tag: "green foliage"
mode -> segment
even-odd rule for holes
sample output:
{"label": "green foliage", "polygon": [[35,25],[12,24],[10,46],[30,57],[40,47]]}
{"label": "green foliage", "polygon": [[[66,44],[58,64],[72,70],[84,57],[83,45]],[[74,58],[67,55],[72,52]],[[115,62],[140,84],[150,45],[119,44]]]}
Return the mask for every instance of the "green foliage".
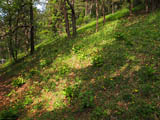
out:
{"label": "green foliage", "polygon": [[99,119],[104,117],[105,115],[105,114],[104,110],[100,107],[97,107],[93,110],[92,114],[91,118],[92,116],[92,120],[99,120]]}
{"label": "green foliage", "polygon": [[13,89],[7,96],[9,97],[16,93],[15,89],[14,91]]}
{"label": "green foliage", "polygon": [[64,65],[58,69],[60,70],[58,71],[59,75],[63,75],[68,73],[70,70],[70,68],[66,65]]}
{"label": "green foliage", "polygon": [[92,18],[89,16],[84,16],[84,17],[80,15],[77,20],[77,25],[81,25],[89,23],[91,20],[92,22]]}
{"label": "green foliage", "polygon": [[94,107],[94,95],[93,91],[84,91],[86,92],[82,92],[80,93],[78,99],[79,97],[81,108],[83,109],[87,108],[91,108]]}
{"label": "green foliage", "polygon": [[89,22],[90,17],[89,16],[85,16],[84,19],[84,23],[89,23]]}
{"label": "green foliage", "polygon": [[120,41],[125,40],[125,36],[124,33],[120,32],[115,32],[114,36],[116,40]]}
{"label": "green foliage", "polygon": [[111,89],[115,88],[116,84],[114,80],[112,79],[114,78],[108,78],[104,79],[104,87],[107,88]]}
{"label": "green foliage", "polygon": [[140,103],[142,104],[138,104],[135,110],[136,115],[140,117],[139,118],[143,119],[144,120],[148,119],[146,120],[150,120],[154,119],[154,113],[156,109],[155,106],[152,105],[144,102]]}
{"label": "green foliage", "polygon": [[156,70],[151,66],[144,66],[144,68],[143,66],[139,72],[140,82],[143,83],[149,82],[156,81],[159,79],[157,75],[156,74]]}
{"label": "green foliage", "polygon": [[17,119],[19,116],[17,109],[12,108],[8,108],[10,109],[2,111],[0,113],[0,120],[5,120],[9,119],[13,120],[17,120]]}
{"label": "green foliage", "polygon": [[143,86],[142,84],[141,91],[142,96],[146,97],[150,97],[152,95],[153,89],[151,85],[149,84],[144,84]]}
{"label": "green foliage", "polygon": [[[118,22],[122,20],[107,21],[103,28],[101,29],[102,25],[99,26],[99,32],[94,33],[95,21],[83,27],[83,33],[77,33],[78,37],[66,39],[64,38],[57,38],[57,40],[51,40],[53,37],[43,35],[46,41],[39,46],[33,57],[29,58],[26,69],[26,71],[31,68],[42,67],[41,71],[32,69],[29,73],[31,76],[34,84],[32,88],[39,88],[37,89],[33,89],[23,100],[23,104],[32,115],[32,109],[28,109],[33,106],[37,113],[42,113],[40,117],[37,118],[38,115],[33,115],[34,119],[66,119],[70,120],[70,118],[78,117],[83,120],[88,119],[104,120],[111,119],[125,120],[135,119],[146,120],[160,118],[159,101],[159,82],[154,80],[154,76],[159,76],[158,64],[159,65],[158,59],[154,55],[155,49],[158,45],[160,41],[154,41],[153,37],[148,34],[152,33],[156,33],[156,26],[159,31],[158,24],[148,25],[148,19],[150,22],[150,17],[144,18],[148,15],[140,16],[131,17],[128,19],[123,19],[123,22]],[[82,55],[88,55],[88,59],[80,61],[78,60],[74,61],[76,65],[80,65],[80,67],[73,66],[73,57],[76,58]],[[40,103],[34,106],[32,105],[33,101],[38,99],[43,100],[52,106],[46,106]],[[150,63],[154,63],[156,67],[146,68],[141,67],[144,62]],[[45,67],[48,66],[47,60],[53,55],[54,62],[51,67]],[[23,68],[17,67],[19,63],[12,67],[15,69],[20,68],[15,72],[19,73]],[[89,61],[96,50],[100,51],[97,56]],[[118,34],[115,41],[113,37],[116,31],[121,31],[119,36]],[[54,96],[50,99],[47,92],[40,92],[44,90],[47,91],[54,91],[49,93]],[[104,66],[100,69],[96,69],[92,67],[88,66],[91,61],[93,66],[97,67]],[[52,73],[53,77],[56,81],[56,83],[52,81],[51,77],[47,72]],[[63,86],[66,86],[64,92],[65,96],[69,103],[64,100],[63,90]],[[32,94],[36,93],[40,88],[40,90],[36,98]],[[158,21],[157,14],[151,19]],[[147,101],[146,103],[136,103],[139,98],[142,102]],[[113,13],[110,17],[115,19],[116,18]],[[73,84],[81,84],[81,88],[75,85]],[[150,102],[155,102],[155,106],[151,105]],[[53,106],[53,113],[49,110]],[[44,113],[42,109],[46,109],[48,111]],[[27,112],[24,112],[21,119],[26,119],[22,117]],[[157,59],[151,60],[151,56]],[[102,23],[101,18],[98,23]],[[39,52],[39,47],[43,51]],[[139,80],[144,84],[139,84]],[[75,75],[68,74],[73,72]],[[134,74],[136,70],[138,74]],[[132,78],[136,76],[136,80]],[[151,84],[147,81],[151,80]],[[134,90],[133,94],[130,90]],[[148,32],[143,32],[149,29]],[[63,64],[69,61],[66,65]],[[117,76],[120,74],[124,76]],[[78,112],[82,109],[81,113]],[[85,30],[89,28],[89,31]],[[11,67],[7,67],[12,70]],[[148,76],[146,82],[146,76]],[[40,59],[40,61],[35,61]],[[154,92],[154,87],[156,87]],[[72,69],[69,67],[72,66]],[[55,88],[57,88],[55,92]]]}
{"label": "green foliage", "polygon": [[51,61],[49,58],[45,60],[40,60],[40,65],[42,68],[47,66],[52,63],[52,59]]}
{"label": "green foliage", "polygon": [[72,51],[76,54],[80,53],[80,51],[83,47],[83,45],[76,45],[78,46],[74,46],[72,49]]}
{"label": "green foliage", "polygon": [[115,89],[115,87],[121,84],[124,80],[122,75],[118,75],[120,76],[112,77],[104,79],[104,87],[107,88],[111,89]]}
{"label": "green foliage", "polygon": [[31,69],[29,73],[28,78],[32,78],[35,74],[36,75],[40,76],[40,71],[35,69]]}
{"label": "green foliage", "polygon": [[40,66],[43,67],[45,67],[47,64],[46,60],[41,60],[40,62]]}
{"label": "green foliage", "polygon": [[130,102],[134,99],[133,98],[132,94],[126,93],[123,95],[123,100],[126,102]]}
{"label": "green foliage", "polygon": [[127,46],[132,47],[133,47],[133,42],[129,40],[126,40],[125,43]]}
{"label": "green foliage", "polygon": [[31,75],[39,75],[40,73],[40,71],[35,69],[31,69],[30,72]]}
{"label": "green foliage", "polygon": [[81,16],[77,19],[76,23],[77,21],[77,25],[79,25],[83,24],[83,17]]}
{"label": "green foliage", "polygon": [[115,115],[117,118],[121,116],[124,116],[122,115],[126,112],[124,108],[119,106],[116,106],[115,109],[114,117]]}
{"label": "green foliage", "polygon": [[45,76],[43,75],[38,76],[40,77],[41,81],[45,81],[46,82],[51,78],[50,74],[49,74]]}
{"label": "green foliage", "polygon": [[19,103],[16,103],[18,104],[13,104],[15,105],[11,106],[4,110],[0,111],[0,120],[17,120],[20,115],[21,115],[20,110],[24,109],[24,108],[23,104]]}
{"label": "green foliage", "polygon": [[16,87],[19,87],[26,83],[26,80],[22,77],[18,77],[18,78],[12,81],[12,85]]}
{"label": "green foliage", "polygon": [[106,19],[111,20],[116,20],[122,18],[122,17],[130,15],[129,14],[129,10],[125,8],[123,9],[122,9],[113,14],[111,14],[107,16],[106,15]]}
{"label": "green foliage", "polygon": [[33,103],[32,96],[31,95],[27,95],[24,100],[23,103],[24,105],[28,105],[32,103]]}
{"label": "green foliage", "polygon": [[92,62],[91,62],[94,67],[102,67],[104,63],[104,58],[100,55],[96,55],[98,56],[94,56],[92,59]]}
{"label": "green foliage", "polygon": [[80,86],[78,85],[73,85],[75,86],[70,86],[65,89],[64,90],[64,94],[68,100],[72,103],[79,102],[82,109],[86,108],[90,108],[94,106],[94,95],[92,91],[90,91],[80,92]]}
{"label": "green foliage", "polygon": [[141,4],[132,9],[133,12],[137,12],[144,9],[145,7],[145,5],[143,4]]}
{"label": "green foliage", "polygon": [[49,84],[50,86],[49,87],[51,91],[54,91],[56,87],[56,83],[54,82],[50,82]]}
{"label": "green foliage", "polygon": [[80,93],[80,87],[77,85],[73,85],[75,86],[70,86],[64,89],[64,94],[69,101],[72,102],[77,99]]}
{"label": "green foliage", "polygon": [[53,92],[54,91],[56,87],[56,83],[54,82],[50,82],[47,84],[46,82],[46,86],[45,84],[43,88],[46,92],[52,91]]}
{"label": "green foliage", "polygon": [[37,104],[32,107],[37,110],[41,110],[43,107],[43,103],[41,102]]}

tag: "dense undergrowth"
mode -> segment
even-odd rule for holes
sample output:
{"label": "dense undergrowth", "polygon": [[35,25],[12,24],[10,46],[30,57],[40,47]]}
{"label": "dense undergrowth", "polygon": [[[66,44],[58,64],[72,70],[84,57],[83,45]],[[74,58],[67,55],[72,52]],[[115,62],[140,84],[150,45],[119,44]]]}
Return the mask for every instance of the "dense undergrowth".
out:
{"label": "dense undergrowth", "polygon": [[160,20],[160,13],[159,11],[146,15],[146,14],[129,17],[120,18],[128,15],[128,10],[123,10],[113,15],[106,16],[107,20],[106,24],[102,27],[102,20],[100,20],[100,28],[99,32],[95,33],[95,21],[86,25],[79,29],[77,38],[68,38],[62,37],[54,38],[50,38],[37,46],[36,53],[32,56],[27,56],[16,63],[7,65],[1,69],[1,74],[4,80],[12,80],[8,84],[12,85],[13,89],[6,95],[13,102],[0,112],[0,119],[4,119],[8,118],[12,119],[33,120],[35,119],[40,120],[106,120],[156,120],[160,119],[160,61],[159,63],[160,55]]}

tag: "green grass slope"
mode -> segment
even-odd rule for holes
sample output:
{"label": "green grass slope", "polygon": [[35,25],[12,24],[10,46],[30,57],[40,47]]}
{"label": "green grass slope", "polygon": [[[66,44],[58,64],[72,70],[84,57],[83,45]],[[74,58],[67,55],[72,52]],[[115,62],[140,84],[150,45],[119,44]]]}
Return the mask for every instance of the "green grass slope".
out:
{"label": "green grass slope", "polygon": [[10,91],[5,95],[9,99],[11,104],[6,107],[6,109],[0,112],[0,119],[7,118],[26,120],[105,120],[156,120],[160,119],[160,60],[159,62],[160,56],[160,11],[146,15],[142,15],[129,17],[107,21],[105,25],[100,28],[99,32],[95,33],[95,21],[79,29],[77,37],[68,39],[64,37],[56,38],[52,38],[38,45],[36,49],[36,53],[32,56],[28,56],[20,60],[20,62],[15,64],[9,64],[2,68],[1,69],[1,77],[4,85],[11,85]]}

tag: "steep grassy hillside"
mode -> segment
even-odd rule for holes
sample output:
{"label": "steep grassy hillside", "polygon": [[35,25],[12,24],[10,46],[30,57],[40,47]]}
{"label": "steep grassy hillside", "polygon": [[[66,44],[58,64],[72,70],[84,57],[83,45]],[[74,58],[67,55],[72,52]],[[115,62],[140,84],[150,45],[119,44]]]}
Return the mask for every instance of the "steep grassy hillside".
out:
{"label": "steep grassy hillside", "polygon": [[[99,32],[95,33],[95,21],[86,25],[79,29],[77,38],[68,38],[62,37],[54,38],[42,36],[46,41],[38,45],[36,49],[36,53],[32,56],[27,56],[15,64],[7,64],[1,68],[0,87],[0,102],[4,101],[0,106],[6,109],[0,112],[0,119],[7,118],[26,120],[106,120],[156,120],[160,119],[160,48],[160,11],[147,15],[144,14],[136,16],[120,18],[127,15],[128,11],[123,10],[114,15],[106,16],[107,20],[106,24],[103,27],[101,24]],[[121,16],[116,18],[117,15]]]}

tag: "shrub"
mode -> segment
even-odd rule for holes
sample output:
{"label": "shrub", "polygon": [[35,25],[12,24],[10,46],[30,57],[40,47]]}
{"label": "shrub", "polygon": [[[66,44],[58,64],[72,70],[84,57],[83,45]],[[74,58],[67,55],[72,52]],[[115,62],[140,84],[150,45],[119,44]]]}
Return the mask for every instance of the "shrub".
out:
{"label": "shrub", "polygon": [[127,93],[123,95],[123,100],[126,102],[131,102],[133,99],[132,94]]}
{"label": "shrub", "polygon": [[78,99],[79,97],[81,107],[84,108],[92,108],[94,105],[94,95],[92,91],[88,91],[80,93]]}
{"label": "shrub", "polygon": [[104,112],[102,108],[98,107],[96,107],[92,113],[92,119],[95,120],[100,120],[98,119],[103,118],[104,114]]}
{"label": "shrub", "polygon": [[46,60],[40,60],[40,65],[41,67],[45,67],[47,64]]}
{"label": "shrub", "polygon": [[135,111],[136,115],[140,117],[141,119],[148,120],[153,120],[154,118],[155,107],[150,104],[146,103],[142,102],[144,103],[139,104],[136,108]]}
{"label": "shrub", "polygon": [[90,20],[89,16],[85,16],[84,19],[84,23],[89,23],[89,18]]}
{"label": "shrub", "polygon": [[41,102],[39,103],[34,106],[32,107],[37,110],[41,110],[43,107],[43,103]]}
{"label": "shrub", "polygon": [[132,47],[133,45],[133,43],[129,40],[128,39],[125,43],[127,46]]}
{"label": "shrub", "polygon": [[47,66],[52,63],[52,60],[51,59],[48,59],[44,60],[40,60],[40,65],[42,68]]}
{"label": "shrub", "polygon": [[79,25],[83,24],[84,20],[83,22],[83,17],[81,16],[77,19],[76,23],[77,21],[77,25]]}
{"label": "shrub", "polygon": [[32,103],[33,102],[32,97],[31,95],[27,95],[24,100],[23,104],[26,105],[28,105]]}
{"label": "shrub", "polygon": [[156,74],[156,70],[151,66],[146,66],[142,67],[142,68],[139,72],[140,81],[141,83],[145,83],[151,81],[155,81],[159,79],[157,75]]}
{"label": "shrub", "polygon": [[142,96],[147,97],[149,97],[152,93],[153,89],[151,85],[147,84],[143,85],[141,88],[141,92]]}
{"label": "shrub", "polygon": [[77,99],[75,98],[78,98],[80,92],[80,88],[79,85],[73,85],[75,86],[70,86],[65,89],[64,90],[64,94],[69,101],[72,102],[75,100]]}
{"label": "shrub", "polygon": [[54,91],[56,87],[56,83],[54,82],[49,82],[49,84],[47,84],[42,88],[47,92],[52,91],[53,92]]}
{"label": "shrub", "polygon": [[65,65],[59,68],[59,74],[62,75],[63,75],[69,72],[70,70],[68,66],[66,65]]}
{"label": "shrub", "polygon": [[107,88],[111,88],[109,89],[114,88],[115,88],[115,80],[114,82],[113,78],[106,78],[108,79],[104,79],[104,86]]}
{"label": "shrub", "polygon": [[43,81],[47,82],[50,78],[51,77],[49,73],[47,76],[40,75],[39,77],[41,81]]}
{"label": "shrub", "polygon": [[13,106],[11,106],[4,110],[0,111],[0,120],[17,120],[20,115],[20,110],[24,109],[24,108],[23,104],[19,103],[17,104],[16,104]]}
{"label": "shrub", "polygon": [[31,78],[35,75],[39,75],[38,76],[40,75],[40,71],[35,69],[31,69],[27,78]]}
{"label": "shrub", "polygon": [[56,83],[54,82],[50,82],[50,87],[49,85],[50,90],[54,91],[56,87]]}
{"label": "shrub", "polygon": [[72,51],[76,54],[78,54],[83,47],[83,45],[77,45],[79,46],[74,46],[72,49]]}
{"label": "shrub", "polygon": [[10,120],[8,119],[13,120],[17,120],[19,116],[18,111],[12,108],[7,109],[9,110],[4,110],[0,112],[0,120],[8,120],[6,119]]}
{"label": "shrub", "polygon": [[92,59],[92,65],[95,67],[99,67],[103,66],[104,62],[104,60],[102,56],[98,55],[99,56],[94,56]]}
{"label": "shrub", "polygon": [[120,40],[119,41],[125,40],[125,35],[121,32],[117,32],[119,31],[115,32],[114,36],[116,40]]}
{"label": "shrub", "polygon": [[19,87],[26,83],[26,80],[24,78],[20,77],[16,78],[18,79],[13,80],[12,85],[16,87]]}

